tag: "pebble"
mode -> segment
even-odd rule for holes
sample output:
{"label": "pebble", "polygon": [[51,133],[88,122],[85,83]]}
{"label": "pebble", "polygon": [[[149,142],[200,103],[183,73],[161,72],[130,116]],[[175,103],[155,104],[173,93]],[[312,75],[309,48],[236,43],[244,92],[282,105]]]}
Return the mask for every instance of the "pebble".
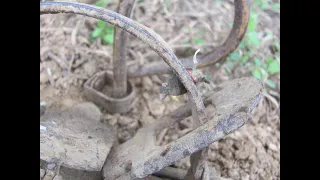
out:
{"label": "pebble", "polygon": [[148,101],[148,106],[150,111],[152,115],[156,116],[160,116],[164,114],[165,106],[159,99],[153,99],[155,100]]}
{"label": "pebble", "polygon": [[45,174],[45,170],[44,169],[40,169],[40,178],[43,178]]}
{"label": "pebble", "polygon": [[43,84],[48,82],[49,80],[48,76],[46,72],[47,71],[42,71],[40,74],[40,84]]}

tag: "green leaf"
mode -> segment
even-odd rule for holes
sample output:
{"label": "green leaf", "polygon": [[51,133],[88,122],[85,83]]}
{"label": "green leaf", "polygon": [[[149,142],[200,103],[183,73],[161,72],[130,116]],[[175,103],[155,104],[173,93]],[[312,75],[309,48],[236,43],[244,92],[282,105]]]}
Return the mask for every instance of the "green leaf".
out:
{"label": "green leaf", "polygon": [[104,31],[108,34],[114,34],[114,26],[107,26],[106,30]]}
{"label": "green leaf", "polygon": [[238,51],[234,51],[234,52],[230,54],[230,56],[231,60],[238,61],[239,61],[241,57],[240,56],[239,52]]}
{"label": "green leaf", "polygon": [[113,34],[105,34],[107,35],[103,36],[103,41],[108,44],[113,44],[114,40],[114,38]]}
{"label": "green leaf", "polygon": [[273,46],[274,46],[278,49],[276,50],[280,50],[280,44],[276,41],[273,42]]}
{"label": "green leaf", "polygon": [[205,30],[204,29],[200,29],[197,33],[197,34],[201,35],[205,33]]}
{"label": "green leaf", "polygon": [[96,2],[95,5],[100,7],[104,7],[108,5],[109,4],[108,0],[100,0]]}
{"label": "green leaf", "polygon": [[247,40],[249,45],[254,46],[258,46],[260,44],[260,40],[258,36],[258,33],[256,32],[251,32],[247,34],[248,36]]}
{"label": "green leaf", "polygon": [[256,31],[257,20],[258,16],[257,14],[252,12],[250,16],[250,19],[248,25],[248,31],[251,32]]}
{"label": "green leaf", "polygon": [[204,77],[207,81],[211,81],[211,77],[209,75],[205,74],[204,73]]}
{"label": "green leaf", "polygon": [[249,56],[250,55],[246,54],[242,56],[240,62],[242,63],[246,63],[249,58]]}
{"label": "green leaf", "polygon": [[261,69],[256,69],[252,71],[252,75],[257,78],[261,80],[262,80],[262,73]]}
{"label": "green leaf", "polygon": [[182,44],[189,45],[187,44],[192,44],[187,40],[182,43]]}
{"label": "green leaf", "polygon": [[277,87],[276,86],[276,84],[272,81],[268,79],[268,81],[267,79],[265,83],[270,87],[273,88]]}
{"label": "green leaf", "polygon": [[202,45],[205,43],[205,40],[201,38],[196,38],[192,39],[192,42],[193,44]]}
{"label": "green leaf", "polygon": [[99,20],[97,23],[97,27],[102,29],[106,27],[106,23],[103,21]]}
{"label": "green leaf", "polygon": [[251,72],[253,68],[253,67],[251,63],[247,63],[243,66],[245,66],[245,68],[250,70]]}
{"label": "green leaf", "polygon": [[260,7],[263,11],[266,7],[266,4],[262,3],[260,6]]}
{"label": "green leaf", "polygon": [[239,44],[239,48],[243,49],[245,46],[245,41],[243,41]]}
{"label": "green leaf", "polygon": [[232,69],[229,68],[231,67],[226,67],[225,69],[226,73],[231,73]]}
{"label": "green leaf", "polygon": [[265,62],[262,67],[263,69],[267,69],[268,66]]}
{"label": "green leaf", "polygon": [[269,64],[273,61],[273,58],[271,57],[267,57],[266,59],[266,63]]}
{"label": "green leaf", "polygon": [[230,60],[227,64],[228,69],[231,71],[233,68],[233,64]]}
{"label": "green leaf", "polygon": [[91,35],[92,38],[94,39],[98,37],[102,34],[103,29],[101,28],[96,28]]}
{"label": "green leaf", "polygon": [[273,4],[270,6],[274,9],[280,9],[280,3],[275,3],[277,4]]}
{"label": "green leaf", "polygon": [[278,61],[276,60],[275,60],[270,63],[268,68],[267,71],[268,72],[272,74],[275,74],[280,72],[280,65]]}
{"label": "green leaf", "polygon": [[260,59],[256,58],[254,58],[254,62],[256,66],[260,67],[261,65],[262,64]]}

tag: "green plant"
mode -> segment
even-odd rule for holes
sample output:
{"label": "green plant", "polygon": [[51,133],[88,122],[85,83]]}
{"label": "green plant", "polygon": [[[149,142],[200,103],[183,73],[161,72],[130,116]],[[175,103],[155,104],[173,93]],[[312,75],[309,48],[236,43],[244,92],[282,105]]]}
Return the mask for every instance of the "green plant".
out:
{"label": "green plant", "polygon": [[[261,36],[264,33],[259,31],[257,27],[258,23],[258,15],[255,10],[255,8],[263,9],[270,6],[270,0],[257,0],[254,4],[251,12],[247,30],[246,34],[242,42],[240,43],[238,48],[232,53],[228,56],[225,69],[227,73],[231,73],[237,65],[241,66],[247,69],[251,72],[251,75],[259,79],[269,87],[274,89],[277,83],[269,78],[280,73],[280,45],[277,41],[273,41],[271,49],[272,49],[273,54],[266,57],[262,56],[258,56],[254,51],[260,46],[261,42]],[[272,33],[265,33],[265,37],[272,38]]]}
{"label": "green plant", "polygon": [[[196,37],[193,37],[190,41],[186,41],[182,43],[185,44],[200,45],[200,46],[204,44],[205,44],[205,40],[204,39],[200,37],[202,35],[206,32],[205,31],[204,29],[198,29],[197,33],[196,33]],[[187,31],[189,31],[189,29],[185,24],[184,29]],[[197,35],[201,35],[198,37]]]}
{"label": "green plant", "polygon": [[271,1],[273,0],[255,0],[253,3],[253,5],[259,7],[259,8],[264,10],[264,9],[268,8],[275,9],[280,9],[280,3],[275,3]]}
{"label": "green plant", "polygon": [[[97,23],[97,27],[94,30],[91,35],[91,40],[96,40],[97,38],[101,38],[103,44],[113,44],[114,40],[114,26],[111,25],[103,21],[99,20]],[[103,7],[107,6],[109,3],[109,1],[107,0],[100,0],[95,3],[96,6]]]}

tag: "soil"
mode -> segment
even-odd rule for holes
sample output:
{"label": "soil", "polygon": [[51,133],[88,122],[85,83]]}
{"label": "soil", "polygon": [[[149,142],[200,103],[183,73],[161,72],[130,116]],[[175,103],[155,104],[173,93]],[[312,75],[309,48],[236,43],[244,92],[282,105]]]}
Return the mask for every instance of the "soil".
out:
{"label": "soil", "polygon": [[[83,83],[96,72],[104,70],[112,70],[112,46],[102,45],[101,40],[90,41],[90,35],[94,28],[97,21],[93,19],[78,15],[62,14],[40,16],[40,99],[46,101],[47,109],[58,107],[64,109],[84,100],[82,93]],[[276,91],[268,91],[270,95],[263,98],[253,113],[252,119],[242,128],[216,143],[210,145],[208,160],[211,166],[215,167],[220,176],[226,179],[280,179],[280,110],[279,106],[280,96],[280,89]],[[133,14],[133,19],[151,28],[161,35],[176,52],[178,56],[189,56],[188,52],[194,52],[201,47],[201,53],[211,52],[217,45],[222,43],[228,35],[233,18],[233,8],[232,1],[224,1],[220,3],[213,1],[177,0],[171,1],[167,9],[161,0],[153,1],[143,1],[135,6]],[[164,75],[131,79],[137,90],[137,102],[133,110],[126,114],[109,114],[101,108],[103,115],[103,122],[111,125],[117,131],[118,141],[122,143],[133,137],[137,130],[144,125],[155,121],[162,116],[170,112],[186,102],[186,97],[167,97],[163,102],[159,100],[159,89],[169,76]],[[128,48],[128,64],[144,64],[149,62],[161,60],[154,52],[139,40],[129,35]],[[158,144],[163,145],[175,140],[192,130],[192,118],[189,117],[170,129],[164,129],[158,139]],[[259,14],[261,21],[259,28],[266,32],[273,32],[274,36],[279,37],[279,14],[269,13],[262,10]],[[221,69],[215,72],[210,71],[210,67],[202,69],[212,78],[213,85],[231,79],[248,75],[248,70],[240,67],[235,70],[232,74],[228,74]],[[189,46],[182,43],[196,37],[200,37],[206,40],[206,44]],[[188,157],[172,165],[184,169],[188,169],[190,165]],[[107,9],[116,10],[117,1],[112,0]],[[269,48],[262,48],[258,51],[263,55],[271,53]],[[202,94],[211,88],[203,84],[199,87]],[[204,33],[199,33],[197,29],[204,29]]]}

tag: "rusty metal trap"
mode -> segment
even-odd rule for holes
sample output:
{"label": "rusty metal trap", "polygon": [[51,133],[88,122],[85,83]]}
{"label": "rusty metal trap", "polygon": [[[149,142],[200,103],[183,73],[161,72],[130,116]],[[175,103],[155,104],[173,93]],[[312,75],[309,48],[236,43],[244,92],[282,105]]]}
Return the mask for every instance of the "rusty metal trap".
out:
{"label": "rusty metal trap", "polygon": [[[192,57],[179,60],[163,39],[152,30],[130,19],[130,13],[135,0],[119,0],[118,13],[102,8],[91,5],[67,2],[40,2],[40,14],[71,13],[83,15],[104,21],[116,26],[115,31],[115,40],[113,56],[113,77],[107,72],[98,72],[84,84],[85,96],[92,102],[84,102],[65,110],[45,110],[45,104],[40,103],[40,163],[42,179],[104,179],[108,180],[151,179],[188,179],[205,180],[220,179],[216,175],[215,170],[208,165],[206,159],[208,151],[208,146],[238,129],[246,123],[250,117],[252,111],[258,103],[262,95],[262,85],[260,81],[252,77],[246,77],[225,82],[219,85],[209,92],[201,96],[196,86],[196,81],[190,69],[203,67],[220,62],[237,47],[245,34],[249,18],[249,3],[245,0],[234,0],[235,14],[233,27],[226,41],[212,52],[198,58],[198,63],[194,64]],[[171,73],[171,77],[164,87],[166,95],[178,95],[188,93],[188,103],[160,118],[154,123],[148,124],[139,129],[135,136],[122,144],[118,143],[112,128],[100,122],[101,113],[96,105],[103,107],[111,113],[126,113],[134,107],[135,87],[127,78],[147,76],[162,73]],[[125,57],[126,32],[130,33],[145,43],[162,58],[165,62],[157,62],[136,67],[127,67]],[[156,139],[161,130],[170,126],[190,116],[193,118],[193,130],[182,137],[166,145],[160,146],[156,144]],[[190,155],[191,166],[188,171],[169,166],[175,162]],[[114,89],[109,93],[103,93],[102,88],[109,86]],[[206,108],[214,108],[214,114],[207,114]]]}

